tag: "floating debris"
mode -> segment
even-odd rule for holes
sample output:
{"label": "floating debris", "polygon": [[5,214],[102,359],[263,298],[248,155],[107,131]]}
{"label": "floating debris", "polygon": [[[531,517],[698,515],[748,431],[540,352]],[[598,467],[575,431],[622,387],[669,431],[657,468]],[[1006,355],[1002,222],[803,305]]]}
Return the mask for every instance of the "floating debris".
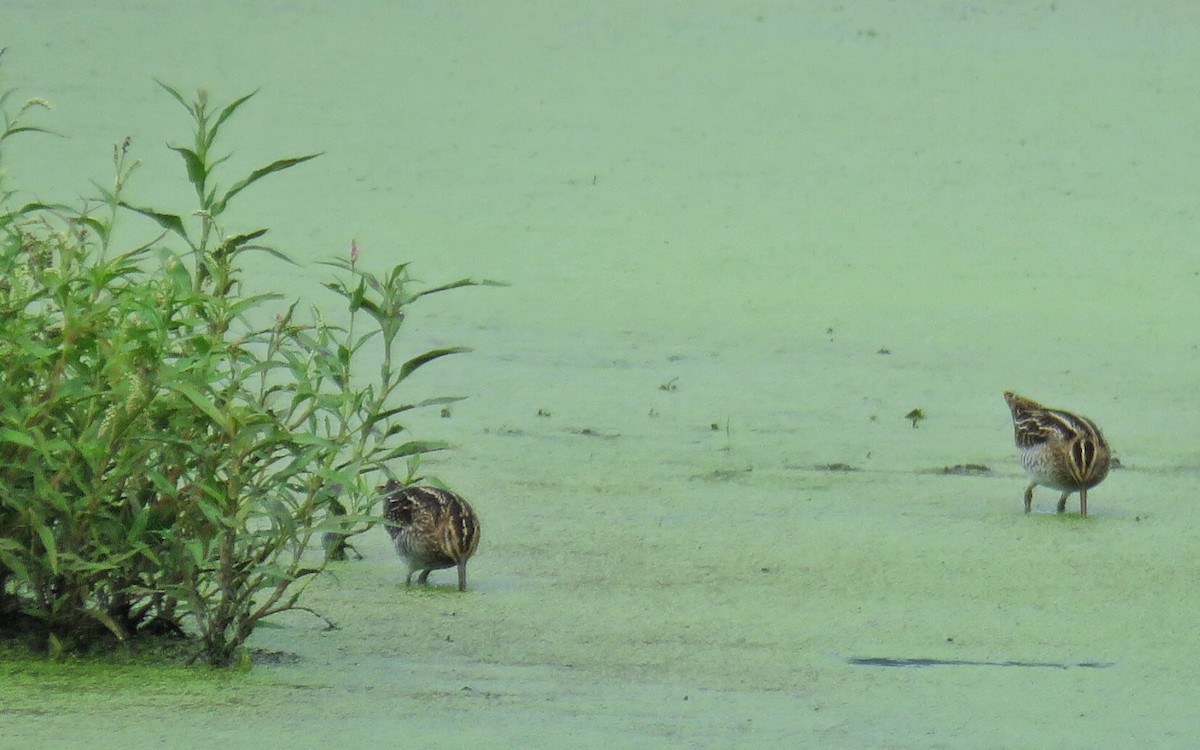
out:
{"label": "floating debris", "polygon": [[813,467],[815,470],[831,472],[854,472],[861,471],[860,468],[844,463],[827,463],[825,464],[818,464]]}
{"label": "floating debris", "polygon": [[912,658],[870,657],[851,657],[846,659],[849,664],[865,666],[921,668],[939,666],[986,666],[1009,667],[1046,668],[1066,669],[1075,668],[1101,669],[1116,666],[1111,662],[1082,662],[1072,663],[1050,662],[1013,661],[962,660],[958,659]]}
{"label": "floating debris", "polygon": [[987,465],[967,463],[969,464],[959,464],[943,467],[940,473],[946,475],[969,476],[987,475],[991,473],[991,469]]}
{"label": "floating debris", "polygon": [[620,435],[613,433],[604,433],[588,428],[581,429],[571,429],[567,431],[572,434],[589,437],[599,438],[609,440],[616,439]]}
{"label": "floating debris", "polygon": [[744,469],[718,469],[702,474],[693,475],[691,479],[695,480],[718,481],[724,482],[737,480],[751,473],[753,468],[746,468]]}

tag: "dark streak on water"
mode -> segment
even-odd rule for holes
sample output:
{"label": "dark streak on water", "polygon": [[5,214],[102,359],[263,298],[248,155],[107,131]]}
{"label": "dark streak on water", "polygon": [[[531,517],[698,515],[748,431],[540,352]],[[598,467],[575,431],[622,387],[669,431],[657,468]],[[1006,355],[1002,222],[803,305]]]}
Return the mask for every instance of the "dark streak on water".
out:
{"label": "dark streak on water", "polygon": [[849,664],[865,666],[921,668],[939,666],[984,666],[1053,668],[1060,669],[1077,668],[1100,669],[1114,667],[1115,663],[1091,662],[1063,663],[1055,662],[997,661],[920,658],[860,657],[852,657],[845,659]]}

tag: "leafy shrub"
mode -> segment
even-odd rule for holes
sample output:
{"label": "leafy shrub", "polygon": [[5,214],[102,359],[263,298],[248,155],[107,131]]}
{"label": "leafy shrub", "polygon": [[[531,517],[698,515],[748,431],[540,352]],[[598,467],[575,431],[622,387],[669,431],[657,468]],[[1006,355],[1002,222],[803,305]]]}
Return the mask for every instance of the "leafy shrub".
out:
{"label": "leafy shrub", "polygon": [[[115,182],[82,210],[37,202],[0,212],[0,623],[21,621],[63,647],[80,647],[107,633],[122,641],[165,631],[195,633],[205,659],[220,666],[236,660],[256,625],[270,615],[298,607],[303,589],[326,564],[314,544],[326,535],[336,557],[346,538],[371,526],[379,476],[397,459],[408,459],[410,478],[419,457],[444,445],[410,438],[400,418],[411,409],[457,400],[449,397],[403,404],[398,389],[417,368],[462,348],[436,349],[401,362],[396,357],[406,307],[422,296],[476,283],[468,280],[415,291],[405,264],[379,276],[360,267],[356,245],[350,257],[331,261],[333,280],[325,285],[349,304],[349,326],[330,325],[319,310],[283,304],[281,295],[244,293],[239,262],[250,252],[285,256],[258,243],[267,229],[227,234],[221,219],[234,197],[261,179],[314,158],[313,154],[277,160],[222,188],[215,178],[224,158],[213,153],[221,129],[253,93],[217,108],[203,91],[190,100],[165,83],[162,87],[188,111],[194,127],[191,145],[170,147],[181,156],[198,204],[186,214],[130,204],[123,195],[133,171],[128,141],[114,149]],[[163,230],[157,239],[133,249],[114,248],[114,225],[132,212],[150,219]],[[35,100],[4,119],[0,156],[13,134],[42,130],[23,121],[39,103]],[[366,384],[358,364],[382,353],[382,367]]]}

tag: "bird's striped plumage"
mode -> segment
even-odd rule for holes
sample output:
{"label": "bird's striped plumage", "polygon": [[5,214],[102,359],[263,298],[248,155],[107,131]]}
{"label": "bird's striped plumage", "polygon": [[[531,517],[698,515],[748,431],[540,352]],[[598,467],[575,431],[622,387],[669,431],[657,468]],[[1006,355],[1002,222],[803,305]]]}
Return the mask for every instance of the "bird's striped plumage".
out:
{"label": "bird's striped plumage", "polygon": [[1111,450],[1099,428],[1092,420],[1069,412],[1048,408],[1011,392],[1005,392],[1004,397],[1011,410],[1015,433],[1015,441],[1020,453],[1022,464],[1031,481],[1025,493],[1025,511],[1030,513],[1033,488],[1040,485],[1063,491],[1057,506],[1058,513],[1064,512],[1067,497],[1077,491],[1080,495],[1081,516],[1087,516],[1087,490],[1099,484],[1107,475],[1110,464]]}
{"label": "bird's striped plumage", "polygon": [[457,567],[459,591],[466,591],[466,563],[479,545],[480,523],[469,503],[462,497],[448,490],[426,486],[406,486],[393,480],[379,489],[384,496],[384,512],[385,524],[400,557],[407,563],[409,570],[406,582],[411,585],[413,574],[419,571],[418,584],[425,584],[432,570]]}

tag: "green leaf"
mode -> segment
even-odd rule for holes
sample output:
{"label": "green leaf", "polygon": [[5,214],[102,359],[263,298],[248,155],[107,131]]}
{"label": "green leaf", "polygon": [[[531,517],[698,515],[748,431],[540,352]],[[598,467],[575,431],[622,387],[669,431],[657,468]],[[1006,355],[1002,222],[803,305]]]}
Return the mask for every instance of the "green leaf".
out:
{"label": "green leaf", "polygon": [[226,252],[239,248],[245,245],[252,240],[256,239],[266,234],[269,230],[266,227],[252,232],[226,237],[221,244],[221,251]]}
{"label": "green leaf", "polygon": [[193,107],[181,94],[178,90],[158,79],[154,79],[157,84],[164,89],[190,113],[193,113]]}
{"label": "green leaf", "polygon": [[161,213],[152,209],[135,206],[122,201],[120,205],[125,209],[133,211],[149,218],[154,221],[160,226],[175,233],[187,241],[191,244],[182,220],[178,215]]}
{"label": "green leaf", "polygon": [[51,527],[44,525],[37,525],[36,530],[40,538],[52,572],[55,574],[59,574],[59,562],[56,542]]}
{"label": "green leaf", "polygon": [[357,341],[354,344],[353,351],[357,352],[364,348],[370,341],[381,335],[381,330],[371,330],[359,337]]}
{"label": "green leaf", "polygon": [[111,231],[109,224],[91,216],[84,215],[75,216],[73,220],[90,228],[98,234],[106,243],[110,237]]}
{"label": "green leaf", "polygon": [[220,411],[213,402],[192,385],[184,382],[165,383],[165,386],[182,395],[208,417],[228,435],[232,435],[234,431],[233,426],[227,415]]}
{"label": "green leaf", "polygon": [[48,129],[36,126],[16,126],[4,131],[3,136],[5,138],[18,133],[27,132],[36,132],[59,136],[62,135]]}
{"label": "green leaf", "polygon": [[477,280],[468,278],[464,278],[456,281],[423,290],[413,294],[409,301],[415,300],[421,297],[441,292],[464,287],[475,286],[505,287],[510,285],[503,282],[499,282],[490,280]]}
{"label": "green leaf", "polygon": [[184,295],[190,294],[193,290],[193,278],[187,266],[173,254],[164,251],[162,258],[164,270],[164,277],[170,280],[173,284],[175,294]]}
{"label": "green leaf", "polygon": [[228,314],[231,316],[239,316],[250,310],[261,306],[266,302],[276,300],[283,299],[284,295],[277,293],[255,295],[240,299],[234,302],[228,308]]}
{"label": "green leaf", "polygon": [[364,424],[364,429],[368,429],[379,422],[403,412],[415,409],[438,405],[445,405],[465,400],[468,397],[462,396],[450,396],[448,397],[440,397],[427,399],[420,402],[406,404],[383,411],[376,414],[367,419]]}
{"label": "green leaf", "polygon": [[191,559],[192,564],[198,568],[203,568],[205,561],[204,543],[197,539],[186,541],[184,546]]}
{"label": "green leaf", "polygon": [[130,271],[141,272],[140,264],[143,256],[147,254],[152,248],[154,243],[149,243],[133,249],[117,256],[112,262],[114,265],[121,264],[129,264]]}
{"label": "green leaf", "polygon": [[458,346],[433,350],[413,358],[405,362],[400,369],[398,376],[398,380],[404,380],[416,370],[422,366],[436,359],[446,356],[471,351],[468,347]]}
{"label": "green leaf", "polygon": [[317,265],[322,265],[331,266],[343,270],[350,271],[356,273],[362,273],[358,269],[347,260],[338,257],[337,259],[328,261],[317,261]]}
{"label": "green leaf", "polygon": [[[185,162],[189,181],[200,191],[208,178],[208,171],[206,166],[200,156],[193,150],[185,147],[171,146],[168,143],[168,148],[179,153]],[[212,213],[219,213],[215,211]]]}
{"label": "green leaf", "polygon": [[235,184],[218,200],[212,206],[210,210],[215,215],[221,213],[233,197],[258,180],[270,174],[292,167],[321,155],[317,153],[299,157],[294,157],[278,160],[266,166],[253,171],[250,175]]}
{"label": "green leaf", "polygon": [[18,216],[41,211],[61,212],[59,211],[71,212],[72,208],[64,204],[34,202],[25,205],[15,211],[12,215]]}
{"label": "green leaf", "polygon": [[119,641],[125,641],[129,637],[122,627],[107,613],[95,607],[90,607],[86,611],[102,624],[117,637]]}
{"label": "green leaf", "polygon": [[409,441],[386,453],[382,458],[378,459],[380,463],[392,460],[398,458],[444,450],[448,449],[450,444],[440,441]]}
{"label": "green leaf", "polygon": [[363,297],[358,297],[358,308],[353,307],[355,298],[351,299],[352,312],[357,309],[364,309],[374,318],[382,324],[387,322],[385,314],[381,308],[372,301]]}
{"label": "green leaf", "polygon": [[[28,570],[20,556],[11,554],[8,549],[3,548],[8,540],[0,539],[0,565],[4,566],[16,576],[17,581],[29,581],[30,576]],[[11,550],[24,552],[23,548],[13,542],[9,542]]]}
{"label": "green leaf", "polygon": [[257,94],[258,88],[225,106],[211,127],[206,142],[206,147],[211,146],[216,136],[221,125],[244,103]]}
{"label": "green leaf", "polygon": [[344,297],[349,298],[351,294],[346,286],[340,280],[335,282],[322,282],[322,286]]}
{"label": "green leaf", "polygon": [[0,442],[7,442],[16,444],[31,448],[36,448],[36,444],[32,437],[26,433],[6,428],[0,430]]}
{"label": "green leaf", "polygon": [[140,508],[129,527],[126,537],[126,543],[132,546],[141,542],[146,530],[148,521],[150,516],[150,506],[147,505]]}
{"label": "green leaf", "polygon": [[356,312],[362,307],[365,300],[365,283],[360,279],[359,285],[349,297],[349,312],[352,313]]}

